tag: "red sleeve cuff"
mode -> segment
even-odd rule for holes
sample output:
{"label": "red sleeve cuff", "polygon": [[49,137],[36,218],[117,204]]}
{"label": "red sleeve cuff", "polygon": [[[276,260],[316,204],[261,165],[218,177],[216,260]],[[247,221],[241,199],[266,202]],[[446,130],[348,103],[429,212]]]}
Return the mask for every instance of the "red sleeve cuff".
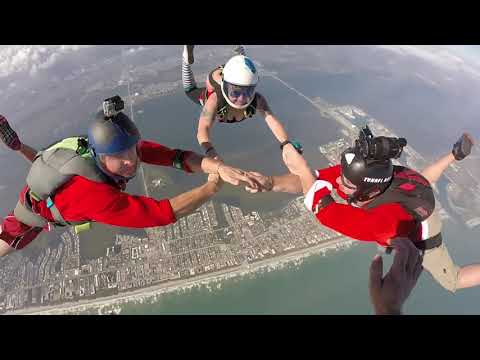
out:
{"label": "red sleeve cuff", "polygon": [[185,172],[189,173],[193,173],[193,171],[190,167],[186,161],[186,159],[194,152],[190,151],[184,151],[184,153],[182,165]]}
{"label": "red sleeve cuff", "polygon": [[174,212],[170,202],[168,199],[164,199],[159,201],[159,206],[163,208],[164,210],[163,214],[165,215],[165,220],[164,218],[165,223],[162,226],[168,225],[176,222],[177,220]]}

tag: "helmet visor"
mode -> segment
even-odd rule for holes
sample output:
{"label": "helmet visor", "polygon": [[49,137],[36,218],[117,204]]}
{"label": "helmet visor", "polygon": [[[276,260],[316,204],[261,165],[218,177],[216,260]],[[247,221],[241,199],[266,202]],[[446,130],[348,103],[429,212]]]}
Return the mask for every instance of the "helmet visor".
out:
{"label": "helmet visor", "polygon": [[255,95],[255,91],[256,85],[250,86],[242,86],[231,84],[225,81],[223,82],[224,90],[225,94],[227,95],[229,100],[234,104],[240,107],[245,106],[251,103]]}

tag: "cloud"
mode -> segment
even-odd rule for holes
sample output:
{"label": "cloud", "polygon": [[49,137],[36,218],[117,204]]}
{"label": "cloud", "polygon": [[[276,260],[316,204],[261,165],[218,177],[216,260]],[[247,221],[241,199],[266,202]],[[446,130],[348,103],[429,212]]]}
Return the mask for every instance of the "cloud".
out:
{"label": "cloud", "polygon": [[59,59],[68,54],[79,51],[90,46],[86,45],[51,45],[47,46],[37,45],[15,45],[13,46],[0,46],[0,78],[8,76],[17,73],[25,72],[33,76],[39,72],[53,66]]}
{"label": "cloud", "polygon": [[405,56],[411,56],[415,57],[442,69],[452,72],[464,72],[480,78],[480,62],[474,61],[470,58],[465,58],[465,49],[459,46],[419,46],[407,45],[379,45],[375,47],[395,53],[398,55]]}
{"label": "cloud", "polygon": [[145,50],[148,50],[148,48],[143,46],[140,46],[136,48],[131,48],[126,51],[125,54],[128,55],[132,55]]}

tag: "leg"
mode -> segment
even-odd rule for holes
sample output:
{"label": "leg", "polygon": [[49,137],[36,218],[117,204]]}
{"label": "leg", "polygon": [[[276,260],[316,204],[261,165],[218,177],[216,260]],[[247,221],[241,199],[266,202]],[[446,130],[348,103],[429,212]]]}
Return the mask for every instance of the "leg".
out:
{"label": "leg", "polygon": [[459,270],[458,281],[458,289],[468,288],[473,287],[480,285],[480,264],[473,264],[471,265],[464,266]]}
{"label": "leg", "polygon": [[19,139],[17,134],[10,126],[7,120],[4,116],[0,115],[0,140],[7,146],[11,149],[17,152],[25,158],[28,162],[33,162],[37,151],[29,146],[22,143]]}
{"label": "leg", "polygon": [[182,57],[182,82],[184,90],[188,98],[196,104],[203,106],[202,99],[204,95],[205,88],[198,88],[191,68],[191,64],[193,63],[193,45],[184,45],[184,51]]}
{"label": "leg", "polygon": [[191,69],[191,65],[193,62],[193,46],[185,45],[182,57],[182,81],[183,87],[186,93],[187,93],[198,87],[197,86],[193,73]]}
{"label": "leg", "polygon": [[4,256],[14,250],[22,249],[38,236],[43,230],[41,227],[31,227],[17,220],[12,211],[3,221],[0,227],[0,256]]}
{"label": "leg", "polygon": [[459,277],[460,269],[453,262],[444,243],[437,248],[426,250],[424,254],[423,265],[424,269],[427,270],[438,283],[447,290],[453,293],[459,288]]}

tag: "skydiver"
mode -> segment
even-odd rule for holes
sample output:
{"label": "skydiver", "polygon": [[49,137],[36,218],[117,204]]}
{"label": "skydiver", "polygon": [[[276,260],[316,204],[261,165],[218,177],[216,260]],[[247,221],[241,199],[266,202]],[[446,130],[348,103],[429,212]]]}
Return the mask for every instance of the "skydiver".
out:
{"label": "skydiver", "polygon": [[[256,186],[241,170],[226,165],[221,161],[204,157],[193,152],[170,148],[151,141],[141,139],[140,133],[135,124],[121,111],[111,110],[122,100],[118,96],[104,101],[104,110],[97,113],[95,119],[89,127],[87,137],[78,136],[64,139],[39,152],[21,142],[16,133],[9,125],[5,117],[0,116],[0,138],[3,143],[32,162],[25,185],[22,189],[15,209],[6,216],[0,226],[0,256],[25,247],[43,231],[55,226],[79,226],[93,221],[122,227],[143,228],[168,225],[193,211],[213,196],[221,188],[223,181],[236,185],[244,183]],[[135,176],[140,162],[180,169],[188,173],[203,172],[209,175],[205,184],[170,199],[157,200],[149,197],[132,195],[124,192],[127,182]],[[105,104],[114,105],[109,107],[105,111]]]}
{"label": "skydiver", "polygon": [[[409,238],[423,253],[423,266],[441,286],[452,292],[456,290],[480,285],[480,264],[476,264],[459,267],[454,264],[442,239],[439,211],[435,206],[434,194],[431,186],[451,163],[462,160],[469,155],[474,144],[472,136],[464,133],[453,147],[451,152],[443,157],[420,173],[406,167],[392,165],[391,158],[383,156],[378,157],[367,154],[356,146],[348,149],[341,154],[341,164],[312,172],[306,161],[290,143],[283,147],[283,160],[291,173],[285,175],[268,177],[256,172],[252,172],[261,187],[255,189],[245,188],[250,192],[266,191],[300,193],[305,194],[305,205],[317,218],[322,224],[346,236],[362,241],[374,241],[388,250],[392,239],[399,237]],[[379,143],[386,139],[400,157],[402,147],[407,143],[400,144],[398,139],[379,137]],[[330,194],[334,188],[339,196],[348,202],[348,204],[337,203]]]}
{"label": "skydiver", "polygon": [[258,72],[252,60],[246,56],[244,47],[240,45],[234,49],[234,56],[228,60],[226,64],[218,67],[211,71],[206,81],[205,87],[198,88],[190,65],[194,64],[194,45],[185,45],[182,58],[182,80],[185,93],[194,103],[203,107],[198,124],[197,139],[199,144],[203,149],[206,156],[213,158],[220,158],[213,144],[210,136],[210,132],[216,120],[221,123],[238,123],[252,117],[258,112],[264,119],[277,140],[281,143],[288,141],[288,136],[283,126],[273,113],[265,97],[255,90],[259,80]]}

